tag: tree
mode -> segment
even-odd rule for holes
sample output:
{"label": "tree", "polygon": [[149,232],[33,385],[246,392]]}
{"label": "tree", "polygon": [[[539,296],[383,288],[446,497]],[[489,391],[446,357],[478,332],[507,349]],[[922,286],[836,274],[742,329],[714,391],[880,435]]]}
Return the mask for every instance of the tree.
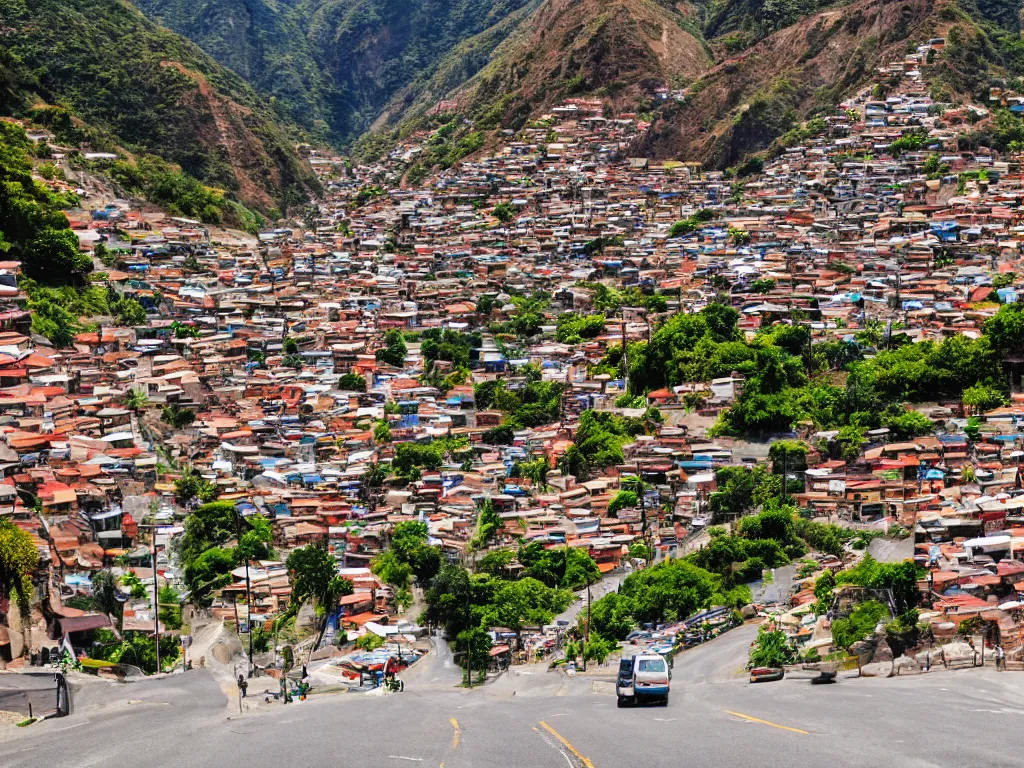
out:
{"label": "tree", "polygon": [[589,640],[586,642],[584,650],[584,659],[587,661],[595,661],[599,664],[603,664],[607,658],[614,649],[613,644],[599,634],[591,633]]}
{"label": "tree", "polygon": [[780,630],[769,630],[763,626],[759,630],[755,644],[750,654],[750,663],[752,667],[780,667],[792,663],[796,657],[795,651],[789,643],[785,633]]}
{"label": "tree", "polygon": [[404,361],[408,350],[402,332],[397,329],[390,329],[385,335],[385,348],[376,351],[376,359],[389,365],[400,368],[404,366]]}
{"label": "tree", "polygon": [[120,592],[117,579],[110,570],[102,570],[92,575],[92,591],[93,599],[98,609],[112,618],[120,630],[123,619],[123,601],[119,599]]}
{"label": "tree", "polygon": [[437,574],[441,567],[441,554],[439,548],[428,544],[428,530],[426,524],[418,521],[403,521],[395,526],[392,532],[391,550],[400,561],[409,564],[416,578],[421,584],[425,584]]}
{"label": "tree", "polygon": [[392,434],[390,426],[387,421],[382,419],[375,424],[373,432],[373,439],[378,444],[383,444],[390,443],[392,439]]}
{"label": "tree", "polygon": [[578,547],[562,546],[548,549],[539,543],[535,542],[521,547],[518,554],[518,560],[524,567],[524,575],[538,580],[552,588],[579,589],[589,584],[595,583],[600,577],[600,572],[595,562],[587,550]]}
{"label": "tree", "polygon": [[137,300],[130,298],[121,298],[110,303],[111,314],[114,314],[122,325],[131,326],[146,325],[147,317],[145,309]]}
{"label": "tree", "polygon": [[325,632],[330,614],[338,607],[338,601],[342,596],[352,594],[353,588],[351,582],[338,575],[336,562],[323,546],[308,545],[292,551],[288,557],[286,563],[292,581],[292,601],[296,606],[306,602],[311,602],[320,625],[316,641],[311,645],[310,654],[318,648]]}
{"label": "tree", "polygon": [[244,563],[254,560],[260,560],[269,559],[272,555],[272,550],[267,546],[272,540],[272,524],[268,519],[260,515],[250,515],[242,518],[241,525],[243,531],[239,539],[235,552],[238,561]]}
{"label": "tree", "polygon": [[394,552],[383,552],[374,559],[371,564],[371,570],[385,582],[399,589],[407,588],[412,575],[412,567],[406,562],[397,557]]}
{"label": "tree", "polygon": [[541,626],[550,623],[555,614],[566,609],[576,597],[571,592],[563,589],[554,589],[533,578],[527,577],[513,582],[500,582],[494,593],[493,598],[484,608],[481,622],[482,626],[497,626],[509,628],[519,635],[526,626]]}
{"label": "tree", "polygon": [[295,355],[299,353],[299,348],[297,340],[291,337],[289,337],[284,340],[282,348],[285,355]]}
{"label": "tree", "polygon": [[730,226],[727,231],[728,238],[732,240],[735,245],[740,246],[746,245],[750,243],[752,237],[749,231],[742,228]]}
{"label": "tree", "polygon": [[176,429],[182,429],[190,425],[195,421],[196,413],[190,409],[181,407],[175,404],[163,407],[161,414],[161,420]]}
{"label": "tree", "polygon": [[477,529],[476,534],[473,539],[473,544],[474,548],[479,549],[484,547],[495,537],[502,526],[503,522],[496,510],[490,498],[484,500],[479,513],[477,521]]}
{"label": "tree", "polygon": [[467,679],[472,670],[478,671],[479,677],[483,677],[491,661],[489,653],[492,646],[492,640],[487,631],[480,627],[472,627],[459,633],[456,638],[456,648],[459,654],[459,663],[466,669]]}
{"label": "tree", "polygon": [[866,555],[854,568],[839,572],[835,579],[837,584],[854,584],[871,589],[891,590],[897,614],[902,614],[917,606],[919,594],[917,586],[917,576],[915,564],[911,561],[892,563],[880,563],[870,555]]}
{"label": "tree", "polygon": [[22,258],[26,274],[33,279],[52,284],[73,283],[79,281],[93,269],[91,257],[81,251],[78,237],[72,230],[46,227],[37,232],[25,245]]}
{"label": "tree", "polygon": [[[935,425],[928,417],[917,411],[907,411],[898,415],[885,417],[882,422],[890,431],[893,438],[897,440],[904,440],[919,436],[932,434],[935,430]],[[965,404],[967,392],[965,390]]]}
{"label": "tree", "polygon": [[150,405],[146,392],[142,390],[136,390],[134,389],[127,392],[122,401],[125,407],[135,413],[146,409]]}
{"label": "tree", "polygon": [[880,621],[889,618],[889,610],[881,603],[874,600],[857,604],[848,617],[833,620],[831,627],[833,642],[839,649],[847,649],[855,643],[871,635]]}
{"label": "tree", "polygon": [[984,322],[983,331],[996,351],[1005,354],[1013,350],[1020,350],[1024,344],[1024,306],[1018,303],[1001,305],[995,315]]}
{"label": "tree", "polygon": [[512,549],[497,549],[489,551],[481,558],[477,561],[476,568],[477,572],[494,576],[502,577],[512,562],[516,557],[516,551]]}
{"label": "tree", "polygon": [[193,499],[197,499],[204,504],[214,501],[219,494],[219,488],[214,484],[208,481],[199,474],[190,468],[187,468],[180,479],[175,481],[175,499],[180,504],[185,504]]}
{"label": "tree", "polygon": [[980,383],[963,390],[962,402],[974,413],[979,414],[1006,404],[1006,399],[1000,391]]}
{"label": "tree", "polygon": [[39,562],[39,554],[29,534],[9,521],[0,519],[0,598],[12,598],[17,605],[22,616],[27,619],[29,615],[30,602],[33,590],[32,575]]}
{"label": "tree", "polygon": [[608,508],[608,515],[612,517],[617,517],[617,514],[621,509],[634,508],[639,505],[639,500],[636,493],[630,490],[619,490],[609,503]]}
{"label": "tree", "polygon": [[231,572],[237,565],[235,554],[232,550],[221,547],[212,547],[202,552],[184,568],[184,581],[189,590],[189,601],[195,605],[208,606],[212,599],[213,592],[233,582]]}
{"label": "tree", "polygon": [[218,546],[235,537],[236,533],[236,510],[233,502],[211,502],[201,506],[186,518],[184,525],[184,533],[177,544],[180,560],[186,567],[208,549]]}
{"label": "tree", "polygon": [[558,466],[563,473],[567,475],[572,475],[578,479],[586,476],[589,469],[589,462],[577,445],[573,444],[567,447],[564,453],[558,462]]}
{"label": "tree", "polygon": [[619,593],[612,592],[599,599],[591,605],[589,612],[591,631],[606,637],[622,641],[635,625],[635,621],[633,617],[634,604],[630,598]]}
{"label": "tree", "polygon": [[500,221],[506,224],[515,218],[516,212],[514,206],[507,202],[500,202],[493,208],[493,215]]}
{"label": "tree", "polygon": [[443,627],[448,638],[456,638],[458,634],[474,625],[471,607],[472,597],[469,572],[461,565],[454,563],[449,563],[442,566],[425,595],[427,606],[422,619],[431,625]]}
{"label": "tree", "polygon": [[738,517],[753,509],[753,493],[764,470],[760,466],[753,469],[741,466],[726,466],[716,470],[716,490],[710,496],[710,507],[715,523],[723,522],[729,518]]}
{"label": "tree", "polygon": [[168,584],[158,590],[159,614],[159,618],[161,625],[170,630],[179,630],[182,626],[182,612],[179,595],[175,589]]}
{"label": "tree", "polygon": [[366,392],[367,387],[365,378],[357,373],[350,372],[341,376],[338,384],[338,388],[343,391],[349,391]]}
{"label": "tree", "polygon": [[632,616],[637,623],[666,621],[669,616],[681,619],[709,606],[712,599],[720,590],[721,580],[718,576],[688,561],[675,559],[662,562],[629,575],[620,588],[620,594],[631,601]]}
{"label": "tree", "polygon": [[435,471],[441,468],[445,457],[444,453],[435,440],[435,444],[424,444],[412,442],[403,442],[395,446],[395,453],[392,462],[392,467],[398,472],[407,473],[416,468],[423,468],[429,471]]}

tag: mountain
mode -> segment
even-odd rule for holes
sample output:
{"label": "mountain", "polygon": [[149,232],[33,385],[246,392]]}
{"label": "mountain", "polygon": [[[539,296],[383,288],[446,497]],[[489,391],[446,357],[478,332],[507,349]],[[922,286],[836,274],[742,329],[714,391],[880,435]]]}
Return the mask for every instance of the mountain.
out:
{"label": "mountain", "polygon": [[701,161],[712,167],[727,167],[740,161],[746,154],[762,150],[794,128],[802,119],[819,109],[832,110],[834,104],[866,80],[875,67],[906,49],[907,41],[928,40],[935,26],[932,0],[857,0],[843,7],[817,12],[770,34],[747,49],[716,64],[686,89],[684,105],[663,115],[651,132],[644,151],[658,157],[682,157]]}
{"label": "mountain", "polygon": [[529,0],[208,0],[198,5],[188,0],[139,0],[138,6],[156,21],[191,39],[222,64],[246,78],[259,92],[276,100],[278,110],[319,138],[338,144],[355,138],[369,127],[389,102],[432,78],[443,58],[464,41],[491,30],[478,54],[481,65],[492,48],[502,41],[502,22],[525,7]]}
{"label": "mountain", "polygon": [[[858,0],[812,13],[769,34],[747,48],[720,61],[686,89],[683,105],[662,112],[640,151],[656,157],[679,157],[704,162],[708,167],[727,168],[762,150],[792,145],[801,140],[801,122],[833,106],[868,81],[878,65],[896,58],[909,47],[936,37],[946,38],[946,48],[938,63],[924,65],[935,94],[951,102],[973,101],[985,104],[990,80],[1024,75],[1024,47],[1016,18],[1020,10],[1014,1],[990,0],[981,5],[946,0]],[[712,46],[721,47],[721,38],[710,41]]]}
{"label": "mountain", "polygon": [[[439,130],[421,165],[447,165],[485,145],[494,129],[516,129],[568,96],[602,99],[609,111],[636,111],[650,116],[655,125],[641,151],[656,156],[699,160],[713,167],[727,167],[771,146],[799,140],[801,122],[832,106],[867,80],[875,66],[936,35],[950,39],[932,79],[952,97],[986,99],[988,77],[1024,76],[1024,45],[1020,33],[1020,0],[678,0],[219,0],[206,0],[197,7],[187,0],[137,0],[148,14],[192,39],[224,65],[238,72],[283,113],[316,137],[343,147],[355,142],[357,157],[375,156],[414,129]],[[684,96],[680,99],[657,97],[666,87]]]}
{"label": "mountain", "polygon": [[310,167],[298,157],[294,145],[272,109],[243,78],[219,64],[192,43],[154,24],[130,3],[115,0],[0,0],[0,114],[27,116],[74,127],[74,137],[96,148],[122,147],[135,154],[159,156],[205,184],[221,189],[251,208],[266,212],[304,201],[318,185]]}
{"label": "mountain", "polygon": [[[652,0],[546,0],[531,11],[493,52],[486,64],[462,84],[454,86],[447,95],[433,82],[423,86],[419,103],[402,111],[392,109],[384,115],[406,116],[436,105],[436,94],[448,102],[444,108],[473,116],[481,127],[519,127],[530,117],[570,96],[592,95],[605,100],[612,108],[633,109],[648,105],[656,88],[690,82],[714,63],[690,14]],[[443,63],[450,65],[464,54],[458,49]],[[476,39],[469,39],[463,47],[471,47]]]}
{"label": "mountain", "polygon": [[278,111],[318,141],[335,141],[345,137],[353,130],[353,105],[314,50],[313,44],[308,38],[303,16],[293,2],[268,0],[209,0],[200,4],[187,0],[139,0],[136,5],[155,21],[195,41],[215,60],[241,76],[273,104]]}

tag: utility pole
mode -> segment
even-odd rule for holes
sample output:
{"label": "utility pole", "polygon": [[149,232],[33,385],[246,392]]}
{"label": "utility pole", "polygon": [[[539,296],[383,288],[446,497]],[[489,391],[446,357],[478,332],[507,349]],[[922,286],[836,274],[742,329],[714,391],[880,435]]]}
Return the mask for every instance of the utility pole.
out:
{"label": "utility pole", "polygon": [[[467,659],[467,674],[468,688],[473,688],[472,677],[472,638],[471,627],[467,629],[467,645],[466,649]],[[471,612],[470,595],[467,584],[466,607],[467,605],[467,617],[471,618]]]}
{"label": "utility pole", "polygon": [[[587,586],[587,619],[585,629],[585,633],[586,643],[589,644],[589,638],[591,619],[592,615],[591,610],[592,603],[591,598],[591,585],[588,581]],[[586,656],[584,652],[584,671],[586,671]]]}
{"label": "utility pole", "polygon": [[[253,672],[253,642],[252,607],[250,586],[249,559],[246,553],[245,562],[245,577],[247,609],[247,626],[249,638],[248,660],[247,667],[247,677],[251,679]],[[235,509],[236,529],[236,536],[239,547],[241,544],[241,515],[240,510]]]}
{"label": "utility pole", "polygon": [[156,668],[156,673],[161,672],[160,661],[159,607],[157,576],[156,530],[164,526],[152,524],[141,524],[137,526],[140,529],[150,530],[151,539],[151,561],[153,580],[153,603],[154,633]]}
{"label": "utility pole", "polygon": [[156,673],[161,672],[160,661],[159,607],[157,572],[156,529],[151,530],[151,559],[153,582],[154,627],[155,656],[156,662]]}

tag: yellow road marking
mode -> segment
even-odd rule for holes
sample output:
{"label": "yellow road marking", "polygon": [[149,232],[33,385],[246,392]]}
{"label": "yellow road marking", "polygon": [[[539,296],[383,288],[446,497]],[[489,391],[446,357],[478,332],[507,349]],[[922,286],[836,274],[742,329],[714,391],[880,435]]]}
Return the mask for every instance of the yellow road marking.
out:
{"label": "yellow road marking", "polygon": [[809,731],[782,725],[748,715],[733,711],[725,710],[726,713],[745,720],[765,725],[779,729],[805,735],[809,735]]}
{"label": "yellow road marking", "polygon": [[540,721],[539,725],[551,734],[560,742],[587,768],[594,768],[594,764],[587,758],[580,753],[575,747],[553,728],[544,721]]}
{"label": "yellow road marking", "polygon": [[461,731],[458,721],[454,717],[450,718],[450,722],[454,729],[450,750],[454,750],[458,747],[460,739]]}

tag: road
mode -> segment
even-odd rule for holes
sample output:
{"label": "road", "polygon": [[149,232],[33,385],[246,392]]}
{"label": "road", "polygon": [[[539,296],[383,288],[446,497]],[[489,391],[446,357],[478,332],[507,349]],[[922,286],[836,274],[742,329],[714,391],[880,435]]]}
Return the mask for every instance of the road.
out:
{"label": "road", "polygon": [[[590,597],[591,603],[597,602],[602,597],[609,593],[617,591],[627,574],[620,571],[604,576],[590,588]],[[587,589],[576,592],[578,599],[559,615],[555,617],[555,621],[564,622],[568,625],[575,624],[577,616],[587,608]]]}
{"label": "road", "polygon": [[219,767],[359,765],[363,768],[398,768],[409,763],[448,768],[535,768],[714,767],[737,765],[860,768],[868,765],[925,766],[1024,766],[1024,756],[1011,744],[1024,719],[1024,699],[1018,674],[968,670],[908,678],[847,680],[824,687],[800,679],[750,686],[743,675],[742,660],[757,628],[748,625],[676,658],[671,705],[617,709],[610,682],[541,671],[510,677],[495,685],[471,691],[410,685],[405,693],[386,696],[355,694],[328,696],[230,719],[231,705],[204,671],[118,687],[98,706],[84,706],[69,718],[36,724],[27,729],[0,729],[0,766],[151,767],[186,764],[191,768]]}

